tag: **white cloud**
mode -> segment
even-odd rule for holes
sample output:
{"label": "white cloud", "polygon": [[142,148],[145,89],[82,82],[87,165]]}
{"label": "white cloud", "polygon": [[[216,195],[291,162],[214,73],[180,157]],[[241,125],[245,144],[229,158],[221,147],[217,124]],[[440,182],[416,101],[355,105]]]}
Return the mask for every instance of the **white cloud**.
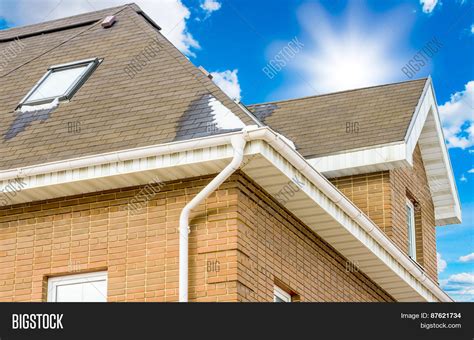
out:
{"label": "white cloud", "polygon": [[205,0],[201,5],[200,7],[209,14],[220,9],[222,4],[215,0]]}
{"label": "white cloud", "polygon": [[[404,17],[401,8],[396,8],[392,11],[384,13],[383,21],[380,16],[363,7],[360,2],[350,2],[344,13],[335,17],[322,6],[312,2],[304,4],[297,10],[298,20],[301,27],[301,34],[298,38],[304,46],[288,65],[287,78],[293,84],[283,83],[280,91],[273,96],[278,97],[293,97],[318,94],[382,84],[397,81],[401,76],[400,66],[406,63],[410,55],[403,42],[412,26],[411,18]],[[275,40],[267,49],[267,59],[271,61],[284,44]],[[402,20],[405,25],[398,25]]]}
{"label": "white cloud", "polygon": [[474,301],[474,273],[460,273],[451,275],[448,279],[440,281],[442,288],[452,297],[457,301]]}
{"label": "white cloud", "polygon": [[446,268],[447,267],[447,263],[442,257],[440,253],[437,253],[438,272],[439,273],[443,272]]}
{"label": "white cloud", "polygon": [[214,83],[218,86],[231,98],[240,101],[241,97],[241,90],[238,78],[238,69],[231,70],[227,70],[222,72],[211,72],[213,79]]}
{"label": "white cloud", "polygon": [[444,135],[448,144],[448,147],[465,149],[474,145],[474,81],[469,81],[465,86],[464,90],[453,94],[449,101],[439,107],[439,109],[443,126]]}
{"label": "white cloud", "polygon": [[[65,0],[61,1],[55,0],[43,0],[40,2],[33,2],[29,0],[2,0],[0,3],[0,13],[5,13],[5,19],[16,25],[23,25],[41,22],[111,7],[123,5],[125,1],[119,0]],[[162,33],[179,49],[185,54],[190,56],[194,56],[193,50],[201,48],[197,40],[196,41],[188,30],[187,25],[187,21],[191,15],[189,10],[180,0],[134,0],[162,29]]]}
{"label": "white cloud", "polygon": [[470,254],[459,257],[459,261],[464,262],[469,262],[474,261],[474,252],[472,253],[470,253]]}
{"label": "white cloud", "polygon": [[467,182],[467,179],[463,173],[459,180],[462,182]]}
{"label": "white cloud", "polygon": [[468,173],[474,173],[474,168],[469,170],[468,169]]}
{"label": "white cloud", "polygon": [[431,13],[434,9],[438,3],[438,0],[420,0],[420,4],[422,5],[422,9],[424,13]]}
{"label": "white cloud", "polygon": [[461,273],[457,274],[454,274],[449,277],[448,282],[454,283],[467,284],[474,284],[474,273]]}
{"label": "white cloud", "polygon": [[471,35],[472,34],[474,34],[474,24],[472,24],[470,28]]}

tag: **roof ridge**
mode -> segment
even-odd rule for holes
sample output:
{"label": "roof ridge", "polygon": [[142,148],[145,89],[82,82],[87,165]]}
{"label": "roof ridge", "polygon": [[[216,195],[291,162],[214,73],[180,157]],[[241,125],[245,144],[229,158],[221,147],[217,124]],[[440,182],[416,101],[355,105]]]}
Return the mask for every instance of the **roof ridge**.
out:
{"label": "roof ridge", "polygon": [[327,96],[345,93],[358,91],[367,89],[376,88],[394,85],[414,82],[423,80],[426,82],[431,77],[425,77],[404,81],[395,82],[369,86],[358,88],[344,90],[333,92],[321,94],[312,95],[294,98],[279,100],[251,104],[245,105],[248,107],[253,107],[261,105],[281,103],[309,99],[319,97]]}
{"label": "roof ridge", "polygon": [[106,8],[90,12],[86,12],[79,14],[40,22],[33,24],[8,28],[9,29],[0,30],[0,42],[3,42],[19,38],[27,37],[76,27],[86,25],[96,21],[105,13],[110,11],[122,9],[126,7],[130,8],[138,13],[142,12],[141,8],[134,3],[130,3],[122,5]]}

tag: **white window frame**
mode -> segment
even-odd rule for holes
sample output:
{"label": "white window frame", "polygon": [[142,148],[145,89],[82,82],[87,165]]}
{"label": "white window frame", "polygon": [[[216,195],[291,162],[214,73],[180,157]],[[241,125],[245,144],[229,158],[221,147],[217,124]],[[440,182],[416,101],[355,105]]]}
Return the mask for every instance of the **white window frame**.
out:
{"label": "white window frame", "polygon": [[277,298],[281,299],[284,302],[291,302],[291,295],[279,287],[278,286],[274,286],[274,297],[273,301],[276,302],[277,302]]}
{"label": "white window frame", "polygon": [[408,254],[412,259],[416,261],[416,237],[415,214],[415,208],[413,202],[409,199],[407,197],[406,202],[406,216],[408,235]]}
{"label": "white window frame", "polygon": [[[57,98],[59,101],[70,100],[72,97],[80,88],[95,69],[101,61],[97,58],[93,58],[89,59],[83,60],[62,64],[56,65],[49,67],[46,73],[42,77],[27,94],[20,102],[19,107],[23,105],[37,105],[42,104],[49,103],[53,101]],[[29,101],[28,100],[48,77],[54,72],[56,72],[70,68],[74,68],[78,67],[87,65],[86,69],[80,77],[74,81],[71,85],[63,95],[58,97],[52,97]]]}
{"label": "white window frame", "polygon": [[[48,278],[48,283],[47,302],[57,302],[57,287],[68,285],[86,283],[91,283],[101,281],[105,281],[106,287],[108,286],[108,282],[107,271],[101,271],[99,272],[85,273],[69,275],[53,277]],[[107,289],[105,293],[107,294]],[[107,301],[107,295],[106,299]]]}

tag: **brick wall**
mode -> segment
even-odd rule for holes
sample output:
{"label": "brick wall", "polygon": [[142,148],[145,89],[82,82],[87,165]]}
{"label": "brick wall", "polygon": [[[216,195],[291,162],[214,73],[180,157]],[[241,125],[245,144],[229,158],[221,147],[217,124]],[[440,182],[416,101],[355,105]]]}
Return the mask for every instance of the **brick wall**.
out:
{"label": "brick wall", "polygon": [[374,283],[364,274],[351,267],[347,260],[274,200],[248,178],[242,175],[238,180],[239,194],[239,235],[238,240],[239,244],[238,291],[240,301],[272,301],[275,283],[286,291],[297,295],[298,300],[305,301],[393,301],[391,297]]}
{"label": "brick wall", "polygon": [[[208,178],[168,183],[155,189],[159,191],[145,207],[135,206],[136,214],[126,210],[128,200],[139,195],[141,188],[124,189],[21,205],[0,209],[0,301],[46,301],[47,277],[107,269],[108,275],[108,301],[176,301],[178,296],[178,218],[186,200],[190,199],[209,182]],[[237,258],[236,253],[236,192],[226,184],[207,200],[208,218],[198,215],[192,222],[192,233],[190,239],[190,298],[199,301],[237,301],[235,277]],[[219,274],[207,270],[208,261],[219,261]]]}
{"label": "brick wall", "polygon": [[408,231],[406,225],[406,209],[405,205],[407,196],[415,201],[415,215],[417,258],[417,262],[424,267],[430,277],[437,281],[436,231],[435,224],[434,207],[426,174],[423,163],[419,146],[416,146],[413,156],[413,169],[409,168],[402,168],[394,170],[390,172],[390,180],[392,189],[393,229],[394,238],[405,242],[398,241],[400,247],[408,252],[408,243],[407,245]]}
{"label": "brick wall", "polygon": [[393,238],[392,221],[392,189],[390,179],[390,173],[385,171],[344,177],[329,179],[336,187],[369,217],[376,223],[378,227],[382,230],[395,241]]}
{"label": "brick wall", "polygon": [[[103,270],[108,271],[108,301],[178,301],[178,221],[181,210],[188,201],[210,181],[213,176],[153,185],[155,195],[143,206],[136,204],[131,209],[127,202],[141,194],[143,187],[128,188],[0,208],[0,301],[46,301],[47,277]],[[211,195],[192,217],[189,256],[190,277],[189,286],[190,301],[272,301],[274,280],[298,293],[303,301],[372,301],[391,300],[388,296],[363,274],[358,272],[347,272],[345,259],[293,217],[244,176],[236,174]]]}
{"label": "brick wall", "polygon": [[413,168],[401,168],[393,170],[331,179],[332,183],[337,187],[379,226],[399,248],[408,254],[408,233],[406,219],[406,198],[409,197],[415,201],[415,219],[417,254],[417,262],[424,267],[430,277],[437,281],[436,233],[435,228],[434,208],[419,146],[414,149],[413,162]]}

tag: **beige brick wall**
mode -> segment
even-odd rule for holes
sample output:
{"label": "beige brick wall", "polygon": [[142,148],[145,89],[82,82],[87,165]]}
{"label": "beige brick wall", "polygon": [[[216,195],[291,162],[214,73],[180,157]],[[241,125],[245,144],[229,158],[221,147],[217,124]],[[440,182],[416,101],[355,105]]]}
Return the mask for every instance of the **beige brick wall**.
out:
{"label": "beige brick wall", "polygon": [[[47,277],[102,270],[108,271],[108,301],[178,301],[178,221],[181,210],[190,199],[210,181],[213,176],[155,185],[156,195],[142,207],[132,212],[125,209],[130,199],[137,196],[143,188],[128,188],[0,208],[0,301],[46,301]],[[200,207],[191,221],[189,260],[190,275],[189,296],[191,301],[272,301],[273,285],[276,280],[298,293],[303,301],[379,301],[391,299],[362,273],[346,271],[344,258],[287,212],[244,176],[236,174],[207,199],[206,204]]]}
{"label": "beige brick wall", "polygon": [[415,223],[416,227],[417,262],[424,267],[429,276],[437,281],[436,235],[434,215],[434,207],[419,147],[416,146],[413,157],[413,168],[402,168],[393,170],[331,179],[332,183],[337,187],[376,223],[391,239],[404,252],[408,253],[408,233],[406,221],[406,198],[410,196],[416,203]]}
{"label": "beige brick wall", "polygon": [[429,186],[419,147],[418,145],[415,149],[413,157],[413,169],[408,168],[398,169],[391,171],[390,176],[392,190],[393,228],[394,237],[399,240],[399,244],[404,250],[408,251],[408,242],[407,244],[408,233],[406,225],[406,211],[405,202],[407,196],[414,199],[416,212],[415,216],[416,234],[417,262],[424,267],[430,277],[437,281],[436,231],[435,224],[434,207]]}
{"label": "beige brick wall", "polygon": [[391,297],[361,272],[351,266],[347,260],[273,199],[247,177],[243,176],[238,180],[239,190],[239,238],[238,292],[240,301],[271,301],[275,284],[297,296],[300,301],[393,301]]}
{"label": "beige brick wall", "polygon": [[391,237],[393,236],[392,225],[392,212],[391,208],[392,200],[392,189],[390,181],[390,175],[388,171],[383,172],[377,172],[352,176],[348,176],[331,179],[331,181],[338,189],[356,205],[382,229],[385,233]]}
{"label": "beige brick wall", "polygon": [[[106,269],[108,273],[108,301],[176,301],[178,297],[178,220],[180,212],[186,202],[208,183],[209,178],[179,182],[167,183],[146,206],[134,215],[125,210],[128,200],[139,193],[140,188],[117,190],[21,205],[0,209],[0,301],[45,301],[47,277]],[[190,298],[199,301],[237,301],[235,275],[237,262],[236,245],[237,226],[236,219],[237,193],[226,183],[206,201],[207,217],[199,215],[192,222],[192,233],[190,239]],[[220,273],[207,270],[207,261],[219,260]]]}

